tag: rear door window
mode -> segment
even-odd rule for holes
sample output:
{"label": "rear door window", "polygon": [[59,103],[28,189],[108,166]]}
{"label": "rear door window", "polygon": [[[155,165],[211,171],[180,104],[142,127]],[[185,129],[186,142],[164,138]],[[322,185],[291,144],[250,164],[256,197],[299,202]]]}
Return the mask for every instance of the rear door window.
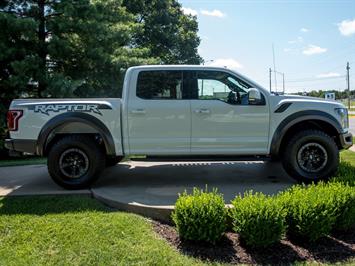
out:
{"label": "rear door window", "polygon": [[172,100],[187,99],[188,97],[187,91],[185,92],[182,80],[183,80],[183,72],[176,70],[153,70],[151,71],[142,71],[138,74],[137,87],[137,97],[144,99],[156,100],[159,99]]}

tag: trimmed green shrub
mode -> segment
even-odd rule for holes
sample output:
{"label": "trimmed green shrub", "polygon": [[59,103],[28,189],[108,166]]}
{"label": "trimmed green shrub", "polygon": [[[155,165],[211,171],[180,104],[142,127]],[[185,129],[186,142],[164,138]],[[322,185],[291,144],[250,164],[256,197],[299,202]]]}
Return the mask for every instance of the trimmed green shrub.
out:
{"label": "trimmed green shrub", "polygon": [[302,185],[295,186],[280,195],[280,199],[287,213],[286,219],[288,227],[288,233],[293,236],[300,237],[308,240],[312,242],[317,240],[323,236],[328,235],[337,219],[337,202],[333,192],[334,186],[341,186],[341,184],[334,183],[332,186],[320,182],[321,183],[306,186]]}
{"label": "trimmed green shrub", "polygon": [[336,184],[329,184],[331,190],[335,199],[335,212],[337,217],[336,221],[334,225],[334,229],[347,230],[355,226],[355,188],[348,185]]}
{"label": "trimmed green shrub", "polygon": [[285,218],[286,214],[277,198],[267,196],[261,193],[254,193],[250,191],[236,197],[232,202],[234,207],[231,212],[233,220],[233,228],[235,232],[239,233],[240,237],[244,240],[247,245],[255,247],[265,247],[279,241],[285,233],[286,227]]}
{"label": "trimmed green shrub", "polygon": [[181,193],[175,205],[175,209],[172,214],[172,218],[177,227],[177,231],[182,239],[201,241],[209,242],[213,244],[221,238],[226,228],[226,219],[225,204],[222,195],[217,193],[216,188],[211,192],[200,190],[194,187],[192,195],[188,195],[186,191],[182,194]]}

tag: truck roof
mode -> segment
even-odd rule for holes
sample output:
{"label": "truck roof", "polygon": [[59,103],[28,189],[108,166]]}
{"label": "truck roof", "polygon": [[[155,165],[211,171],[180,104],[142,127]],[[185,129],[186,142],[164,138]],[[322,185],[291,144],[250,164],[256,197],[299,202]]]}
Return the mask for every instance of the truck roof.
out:
{"label": "truck roof", "polygon": [[205,69],[212,70],[216,69],[221,70],[227,70],[225,69],[231,70],[226,67],[209,66],[203,65],[190,65],[180,64],[178,65],[144,65],[131,67],[128,69],[153,69],[151,68],[158,69],[156,68],[163,69],[180,69],[184,70],[195,69]]}

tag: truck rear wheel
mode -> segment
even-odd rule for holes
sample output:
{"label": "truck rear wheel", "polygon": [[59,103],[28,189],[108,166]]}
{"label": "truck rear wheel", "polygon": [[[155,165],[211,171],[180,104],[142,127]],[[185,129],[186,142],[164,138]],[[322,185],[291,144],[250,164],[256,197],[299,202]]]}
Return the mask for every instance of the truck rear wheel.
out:
{"label": "truck rear wheel", "polygon": [[306,130],[298,133],[288,142],[283,155],[282,163],[287,173],[296,180],[307,183],[314,182],[321,180],[327,179],[335,173],[339,164],[339,151],[337,145],[331,137],[322,131],[314,130]]}
{"label": "truck rear wheel", "polygon": [[81,189],[89,187],[92,183],[98,179],[105,166],[105,155],[93,138],[81,135],[73,135],[64,137],[54,144],[50,150],[48,156],[48,171],[55,183],[67,189]]}

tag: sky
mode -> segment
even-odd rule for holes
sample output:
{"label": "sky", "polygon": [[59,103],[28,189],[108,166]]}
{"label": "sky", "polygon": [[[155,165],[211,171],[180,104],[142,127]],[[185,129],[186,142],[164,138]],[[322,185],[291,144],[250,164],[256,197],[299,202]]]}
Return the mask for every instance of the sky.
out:
{"label": "sky", "polygon": [[[274,48],[276,72],[284,73],[285,79],[285,91],[290,93],[314,90],[346,90],[346,63],[350,62],[350,88],[355,90],[355,0],[317,1],[313,0],[285,1],[263,1],[251,0],[247,1],[227,0],[180,0],[184,13],[196,16],[199,24],[199,35],[201,39],[199,53],[204,59],[206,65],[226,66],[243,74],[269,90],[269,68],[274,69],[273,60],[273,46]],[[276,83],[273,72],[272,77],[272,91],[282,91],[282,74],[276,74]]]}

